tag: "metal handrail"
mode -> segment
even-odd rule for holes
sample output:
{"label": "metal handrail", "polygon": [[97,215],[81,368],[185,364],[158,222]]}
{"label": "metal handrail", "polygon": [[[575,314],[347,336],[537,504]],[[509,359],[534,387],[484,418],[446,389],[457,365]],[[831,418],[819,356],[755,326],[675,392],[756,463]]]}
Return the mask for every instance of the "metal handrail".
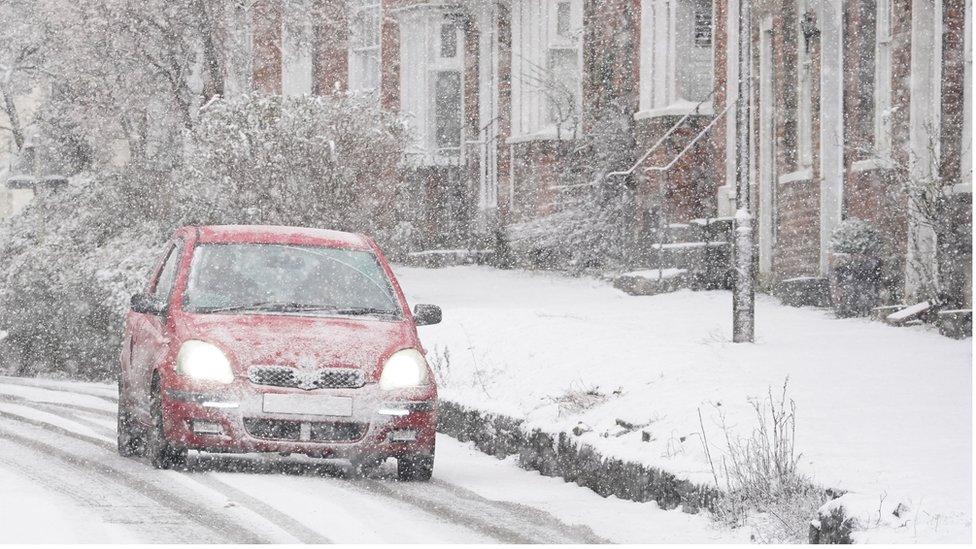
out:
{"label": "metal handrail", "polygon": [[666,140],[693,114],[699,114],[699,108],[711,99],[718,88],[717,85],[706,97],[695,106],[695,108],[687,113],[680,119],[649,149],[644,154],[636,163],[627,170],[623,171],[616,171],[607,173],[605,177],[625,175],[629,175],[635,170]]}

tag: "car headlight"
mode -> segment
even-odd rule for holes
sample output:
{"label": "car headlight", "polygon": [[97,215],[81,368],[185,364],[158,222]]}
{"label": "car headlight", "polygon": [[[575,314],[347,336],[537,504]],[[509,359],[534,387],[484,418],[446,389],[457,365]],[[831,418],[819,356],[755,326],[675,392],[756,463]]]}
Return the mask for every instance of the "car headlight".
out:
{"label": "car headlight", "polygon": [[209,381],[226,384],[232,382],[234,377],[230,363],[226,355],[215,345],[200,340],[188,340],[182,344],[178,353],[176,363],[176,372],[184,376],[199,381]]}
{"label": "car headlight", "polygon": [[426,384],[428,368],[424,356],[418,351],[414,349],[405,349],[396,352],[387,359],[380,378],[380,385],[381,389],[387,390],[421,386]]}

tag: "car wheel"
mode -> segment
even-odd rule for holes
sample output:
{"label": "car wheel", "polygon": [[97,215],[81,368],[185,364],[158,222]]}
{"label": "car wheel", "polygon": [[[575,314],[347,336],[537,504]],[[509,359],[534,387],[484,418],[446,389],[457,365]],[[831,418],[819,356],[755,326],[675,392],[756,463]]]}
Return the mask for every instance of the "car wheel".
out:
{"label": "car wheel", "polygon": [[425,482],[430,480],[432,475],[434,462],[434,456],[425,454],[416,454],[414,455],[408,455],[397,458],[397,468],[398,480],[403,481],[418,481]]}
{"label": "car wheel", "polygon": [[123,457],[131,457],[139,454],[143,442],[140,430],[135,420],[122,399],[120,398],[117,414],[117,447],[119,455]]}
{"label": "car wheel", "polygon": [[147,443],[147,453],[153,467],[161,469],[185,468],[187,460],[187,450],[175,447],[165,437],[162,397],[158,384],[154,384],[151,396],[151,412],[152,426],[149,431]]}

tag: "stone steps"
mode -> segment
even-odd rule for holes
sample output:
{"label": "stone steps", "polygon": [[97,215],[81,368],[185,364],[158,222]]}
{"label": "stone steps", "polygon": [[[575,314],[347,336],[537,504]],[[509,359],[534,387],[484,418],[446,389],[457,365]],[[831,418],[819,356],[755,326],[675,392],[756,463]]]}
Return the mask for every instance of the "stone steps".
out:
{"label": "stone steps", "polygon": [[635,270],[616,276],[613,280],[614,286],[631,295],[653,295],[685,288],[694,289],[729,288],[732,248],[730,240],[734,218],[691,219],[688,223],[672,223],[664,226],[662,233],[657,235],[657,241],[649,246],[646,264]]}

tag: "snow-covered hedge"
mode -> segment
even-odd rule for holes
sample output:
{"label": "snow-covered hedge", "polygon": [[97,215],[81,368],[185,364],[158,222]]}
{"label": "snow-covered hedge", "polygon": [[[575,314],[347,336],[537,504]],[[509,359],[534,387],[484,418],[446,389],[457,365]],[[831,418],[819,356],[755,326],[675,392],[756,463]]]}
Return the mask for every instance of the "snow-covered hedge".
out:
{"label": "snow-covered hedge", "polygon": [[830,249],[835,253],[855,254],[876,257],[881,253],[884,243],[882,236],[874,226],[866,221],[856,218],[848,218],[840,223],[831,234],[830,243]]}
{"label": "snow-covered hedge", "polygon": [[72,177],[67,187],[38,197],[22,212],[0,228],[0,370],[28,373],[43,371],[93,379],[111,379],[116,369],[123,315],[130,295],[141,288],[158,254],[174,229],[185,224],[261,223],[314,226],[371,233],[390,250],[395,251],[394,229],[398,220],[391,203],[403,180],[398,163],[404,142],[400,125],[390,117],[348,98],[244,96],[231,101],[217,101],[208,106],[188,140],[182,164],[176,168],[130,164],[114,172]]}

